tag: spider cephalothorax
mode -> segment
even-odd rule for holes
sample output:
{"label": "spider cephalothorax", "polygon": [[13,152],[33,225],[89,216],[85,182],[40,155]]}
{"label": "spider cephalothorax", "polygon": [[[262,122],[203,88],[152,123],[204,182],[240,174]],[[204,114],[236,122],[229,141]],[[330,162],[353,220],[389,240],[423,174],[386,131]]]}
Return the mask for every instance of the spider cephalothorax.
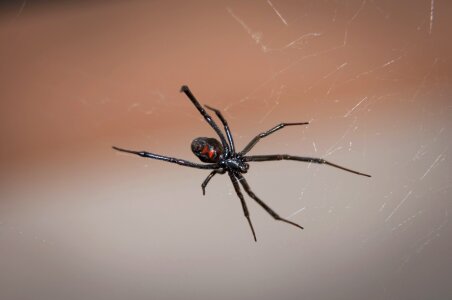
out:
{"label": "spider cephalothorax", "polygon": [[287,126],[302,125],[308,124],[308,122],[286,123],[282,123],[274,127],[267,131],[260,133],[249,142],[242,151],[236,152],[232,135],[227,122],[219,110],[206,105],[205,107],[214,112],[223,124],[226,137],[211,117],[199,103],[187,86],[182,86],[181,91],[185,93],[208,123],[215,131],[219,137],[220,141],[214,138],[201,137],[193,140],[191,147],[193,152],[204,164],[194,163],[189,161],[171,157],[164,156],[143,151],[136,151],[113,147],[116,150],[137,155],[148,158],[161,160],[189,167],[201,169],[212,169],[211,173],[206,178],[201,185],[203,193],[205,195],[205,187],[214,175],[228,173],[237,195],[241,201],[244,214],[249,224],[255,241],[257,240],[254,229],[249,216],[249,212],[239,184],[241,184],[246,193],[271,215],[275,219],[292,225],[302,229],[304,228],[295,223],[281,217],[255,195],[242,174],[247,172],[250,165],[246,162],[261,161],[290,160],[328,165],[334,167],[359,175],[370,177],[370,175],[355,171],[327,161],[323,159],[319,158],[295,156],[285,154],[263,155],[247,156],[246,154],[263,138]]}

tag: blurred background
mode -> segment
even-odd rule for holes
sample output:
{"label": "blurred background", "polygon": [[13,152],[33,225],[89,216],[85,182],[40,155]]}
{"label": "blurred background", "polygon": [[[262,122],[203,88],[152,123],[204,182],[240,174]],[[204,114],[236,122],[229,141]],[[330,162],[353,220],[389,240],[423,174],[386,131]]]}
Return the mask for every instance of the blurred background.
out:
{"label": "blurred background", "polygon": [[[441,0],[397,1],[276,1],[31,1],[2,2],[0,10],[0,128],[2,144],[0,151],[0,299],[23,299],[448,299],[452,296],[451,155],[452,120],[451,1]],[[250,154],[286,153],[319,157],[374,176],[362,177],[329,167],[292,162],[254,162],[246,177],[256,194],[278,213],[305,227],[304,231],[274,220],[251,199],[246,197],[259,242],[255,243],[228,176],[213,177],[203,198],[200,185],[209,172],[115,152],[112,145],[197,161],[189,149],[193,137],[215,135],[187,98],[178,91],[186,83],[201,102],[223,110],[240,149],[257,134],[282,122],[309,121],[311,125],[287,128],[261,141]]]}

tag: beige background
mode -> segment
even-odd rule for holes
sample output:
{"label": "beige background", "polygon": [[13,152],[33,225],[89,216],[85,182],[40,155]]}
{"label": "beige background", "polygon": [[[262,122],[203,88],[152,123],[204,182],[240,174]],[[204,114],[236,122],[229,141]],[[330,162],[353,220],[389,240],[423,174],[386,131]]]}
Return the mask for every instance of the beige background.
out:
{"label": "beige background", "polygon": [[[451,188],[451,132],[452,108],[450,16],[452,12],[449,1],[224,1],[27,1],[1,5],[0,20],[0,115],[2,144],[0,162],[0,299],[447,299],[452,295]],[[311,121],[310,126],[285,129],[258,144],[252,154],[285,153],[316,156],[374,175],[369,179],[327,167],[290,162],[253,163],[247,178],[254,191],[276,211],[305,227],[304,231],[274,221],[247,197],[258,240],[255,244],[228,177],[215,176],[203,198],[200,186],[208,172],[113,152],[112,145],[196,160],[188,148],[193,137],[215,135],[184,95],[178,92],[181,84],[188,84],[200,101],[223,110],[232,128],[237,146],[241,149],[254,135],[283,121]]]}

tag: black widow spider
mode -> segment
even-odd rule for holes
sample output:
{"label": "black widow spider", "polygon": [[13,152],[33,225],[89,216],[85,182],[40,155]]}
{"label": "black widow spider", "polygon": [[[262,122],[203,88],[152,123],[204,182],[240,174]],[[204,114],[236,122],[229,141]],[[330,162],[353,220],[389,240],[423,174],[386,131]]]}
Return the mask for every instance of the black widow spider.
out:
{"label": "black widow spider", "polygon": [[245,156],[261,139],[287,126],[302,125],[308,124],[308,122],[288,123],[282,123],[265,132],[260,133],[249,142],[243,150],[237,153],[234,146],[233,138],[226,120],[219,110],[205,105],[206,108],[214,112],[223,124],[227,139],[212,118],[200,104],[188,87],[184,85],[181,88],[181,92],[185,93],[207,122],[215,131],[219,137],[220,141],[214,138],[200,137],[193,140],[191,145],[191,149],[196,156],[203,162],[208,164],[200,164],[176,158],[164,156],[143,151],[136,151],[124,149],[113,146],[113,149],[120,151],[137,155],[148,158],[155,159],[178,164],[183,166],[201,169],[213,169],[201,185],[204,196],[205,194],[205,189],[210,180],[217,174],[223,174],[227,172],[232,182],[236,193],[240,199],[244,214],[248,221],[255,241],[257,241],[256,236],[249,214],[247,206],[239,185],[240,183],[248,195],[253,199],[275,219],[293,225],[303,230],[303,227],[295,223],[281,217],[260,199],[253,192],[242,174],[247,172],[250,165],[246,162],[261,161],[292,160],[311,163],[324,164],[334,167],[356,174],[364,176],[371,177],[370,175],[359,172],[343,167],[320,158],[293,156],[284,154]]}

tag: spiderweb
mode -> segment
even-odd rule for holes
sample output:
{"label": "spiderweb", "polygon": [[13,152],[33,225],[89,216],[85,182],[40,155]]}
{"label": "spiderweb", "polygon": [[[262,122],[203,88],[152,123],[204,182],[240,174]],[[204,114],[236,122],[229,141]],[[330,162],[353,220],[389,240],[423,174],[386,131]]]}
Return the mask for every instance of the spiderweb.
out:
{"label": "spiderweb", "polygon": [[[1,130],[4,141],[1,176],[0,249],[3,253],[0,298],[175,299],[442,299],[452,294],[448,279],[452,276],[450,211],[451,173],[451,44],[449,36],[451,5],[446,1],[391,1],[363,0],[341,1],[224,1],[157,2],[140,1],[86,2],[64,1],[59,3],[23,1],[6,6],[0,20],[3,62]],[[186,83],[201,102],[222,110],[230,125],[238,149],[242,148],[257,134],[283,122],[311,122],[308,126],[286,128],[262,140],[249,154],[287,154],[317,157],[372,175],[369,179],[326,166],[293,162],[254,162],[246,176],[253,191],[280,215],[305,227],[304,232],[273,220],[250,197],[246,198],[259,243],[255,244],[228,176],[214,176],[203,198],[200,185],[208,173],[113,152],[112,145],[197,161],[188,148],[193,137],[215,135],[178,88]]]}

